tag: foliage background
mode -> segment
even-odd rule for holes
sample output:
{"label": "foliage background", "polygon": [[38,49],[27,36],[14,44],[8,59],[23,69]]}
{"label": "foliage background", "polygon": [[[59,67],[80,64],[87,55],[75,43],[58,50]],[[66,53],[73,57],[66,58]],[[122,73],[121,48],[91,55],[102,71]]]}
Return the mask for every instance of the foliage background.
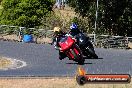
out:
{"label": "foliage background", "polygon": [[[83,32],[92,33],[94,30],[95,24],[95,20],[97,21],[97,29],[95,30],[96,34],[104,34],[115,35],[128,36],[132,36],[132,0],[99,0],[99,6],[97,10],[96,1],[98,0],[68,0],[67,2],[69,6],[71,6],[78,15],[72,19],[68,22],[65,22],[65,20],[61,19],[61,17],[55,15],[53,11],[52,12],[52,8],[55,2],[55,0],[0,0],[2,1],[1,6],[2,4],[2,8],[0,11],[0,24],[12,25],[16,26],[33,27],[43,28],[46,30],[52,29],[54,26],[58,25],[64,29],[69,29],[71,22],[76,22],[81,30],[85,31]],[[96,9],[98,12],[98,19],[96,20],[95,15]],[[61,23],[65,23],[65,25],[63,24]]]}
{"label": "foliage background", "polygon": [[52,11],[53,1],[54,0],[3,0],[1,4],[3,8],[2,9],[1,13],[0,14],[0,24],[12,25],[17,26],[32,27],[38,26],[42,24],[41,22],[42,18],[48,18],[46,17],[50,16],[50,12]]}
{"label": "foliage background", "polygon": [[97,9],[98,11],[97,28],[96,33],[102,34],[119,35],[128,36],[132,36],[132,0],[99,0],[99,5],[98,10],[96,4],[96,0],[68,0],[68,4],[72,7],[75,8],[75,12],[80,14],[78,15],[82,17],[82,19],[87,19],[88,23],[89,24],[84,25],[84,29],[87,25],[89,27],[88,30],[89,31],[93,31],[94,29],[95,17],[95,13]]}

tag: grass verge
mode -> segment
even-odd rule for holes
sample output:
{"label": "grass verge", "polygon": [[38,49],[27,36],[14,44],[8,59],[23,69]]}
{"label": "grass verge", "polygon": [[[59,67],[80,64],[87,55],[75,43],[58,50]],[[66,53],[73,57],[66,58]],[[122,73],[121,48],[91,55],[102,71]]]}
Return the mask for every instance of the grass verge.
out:
{"label": "grass verge", "polygon": [[86,84],[82,86],[81,86],[77,84],[75,79],[74,78],[70,78],[64,77],[62,78],[54,77],[52,78],[20,78],[22,79],[17,78],[13,79],[9,78],[10,79],[6,78],[1,78],[0,81],[0,88],[132,88],[132,83],[128,84]]}

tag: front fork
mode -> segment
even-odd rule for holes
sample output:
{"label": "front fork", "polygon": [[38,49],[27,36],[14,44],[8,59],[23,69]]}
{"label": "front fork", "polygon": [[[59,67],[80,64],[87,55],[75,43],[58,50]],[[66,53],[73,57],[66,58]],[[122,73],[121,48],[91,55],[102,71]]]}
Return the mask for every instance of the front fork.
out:
{"label": "front fork", "polygon": [[[70,48],[72,49],[69,49],[66,53],[66,54],[69,58],[73,60],[76,59],[81,59],[79,58],[81,54],[82,55],[81,51],[79,47],[75,45],[74,45]],[[73,56],[73,54],[74,54],[74,55]],[[78,58],[78,56],[79,56],[79,57]]]}

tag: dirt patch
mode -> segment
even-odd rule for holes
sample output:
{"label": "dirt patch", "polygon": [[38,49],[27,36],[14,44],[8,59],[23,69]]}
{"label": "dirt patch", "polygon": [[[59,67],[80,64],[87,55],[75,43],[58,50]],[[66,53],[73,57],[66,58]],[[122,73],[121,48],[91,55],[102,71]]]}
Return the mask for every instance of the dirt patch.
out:
{"label": "dirt patch", "polygon": [[61,18],[62,19],[66,21],[67,22],[68,22],[72,19],[77,16],[73,9],[69,7],[66,7],[64,10],[54,9],[55,14]]}
{"label": "dirt patch", "polygon": [[132,49],[132,42],[129,42],[128,45],[128,47]]}
{"label": "dirt patch", "polygon": [[48,43],[52,43],[52,39],[50,38],[37,38],[36,41],[38,44]]}
{"label": "dirt patch", "polygon": [[16,40],[20,41],[20,40],[19,36],[13,34],[11,35],[1,35],[0,38],[6,39],[7,41],[7,39],[12,40]]}
{"label": "dirt patch", "polygon": [[10,64],[11,66],[11,61],[8,59],[4,57],[0,57],[0,69],[7,68]]}
{"label": "dirt patch", "polygon": [[16,69],[21,68],[27,66],[26,62],[20,60],[8,58],[4,57],[0,57],[0,70],[5,70],[12,69]]}
{"label": "dirt patch", "polygon": [[[0,40],[8,41],[21,42],[21,37],[14,34],[10,35],[0,35]],[[35,38],[32,40],[38,44],[40,44],[51,43],[52,41],[52,39],[50,38],[45,38],[41,37],[43,38]]]}
{"label": "dirt patch", "polygon": [[132,88],[132,83],[128,84],[86,84],[82,86],[81,86],[77,84],[75,79],[73,78],[60,78],[54,77],[56,78],[47,78],[49,79],[44,78],[40,78],[24,79],[25,78],[21,79],[6,79],[8,78],[2,79],[4,78],[0,79],[0,88]]}
{"label": "dirt patch", "polygon": [[6,35],[2,34],[1,36],[0,34],[0,40],[7,41],[18,41],[19,42],[20,41],[20,37],[14,34],[10,35]]}

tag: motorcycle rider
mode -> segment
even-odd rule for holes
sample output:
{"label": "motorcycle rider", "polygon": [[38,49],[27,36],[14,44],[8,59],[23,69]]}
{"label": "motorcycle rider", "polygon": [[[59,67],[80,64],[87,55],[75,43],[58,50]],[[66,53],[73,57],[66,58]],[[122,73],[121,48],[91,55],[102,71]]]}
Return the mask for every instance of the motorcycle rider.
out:
{"label": "motorcycle rider", "polygon": [[67,34],[70,36],[75,40],[78,45],[79,45],[79,35],[78,37],[79,33],[81,33],[76,24],[74,23],[72,23],[70,27],[70,32]]}
{"label": "motorcycle rider", "polygon": [[[76,42],[79,46],[81,49],[82,44],[80,44],[80,41],[84,41],[83,40],[79,40],[81,36],[87,36],[79,30],[77,24],[76,23],[72,23],[70,27],[70,32],[69,33],[72,37],[76,39]],[[89,45],[94,52],[95,52],[93,45],[89,40],[89,39],[88,35],[87,37],[85,37],[87,41],[88,47]]]}
{"label": "motorcycle rider", "polygon": [[65,58],[66,56],[62,51],[61,53],[61,49],[59,45],[59,42],[61,39],[62,38],[65,36],[65,33],[61,31],[61,28],[59,27],[54,27],[53,31],[54,31],[53,39],[52,43],[57,51],[58,49],[59,51],[59,59],[61,60]]}
{"label": "motorcycle rider", "polygon": [[[80,35],[79,37],[80,34],[85,36],[87,36],[83,34],[78,28],[77,24],[76,23],[72,23],[70,27],[70,31],[69,34],[77,40],[77,44],[79,44],[79,39]],[[90,46],[92,46],[92,47],[94,46],[90,43],[89,42]],[[89,37],[86,38],[89,39]]]}
{"label": "motorcycle rider", "polygon": [[79,29],[78,28],[76,23],[72,23],[70,27],[70,33],[72,36],[76,36],[77,34],[81,33]]}

